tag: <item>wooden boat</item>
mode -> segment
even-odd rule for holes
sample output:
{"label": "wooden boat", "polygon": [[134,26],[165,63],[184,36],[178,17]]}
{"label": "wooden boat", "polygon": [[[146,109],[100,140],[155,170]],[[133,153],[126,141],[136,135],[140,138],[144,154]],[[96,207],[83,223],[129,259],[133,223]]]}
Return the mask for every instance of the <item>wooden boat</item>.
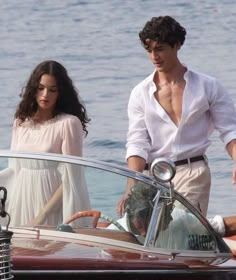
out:
{"label": "wooden boat", "polygon": [[[118,165],[90,159],[52,154],[17,153],[8,151],[0,151],[0,190],[1,198],[0,209],[1,223],[0,240],[1,252],[0,257],[1,279],[57,279],[111,279],[204,279],[236,279],[236,263],[233,252],[235,244],[234,236],[230,239],[223,238],[214,230],[209,222],[183,197],[175,191],[171,180],[175,173],[175,166],[171,161],[161,158],[153,162],[152,167],[153,176],[147,176]],[[18,175],[19,170],[14,170],[16,163],[23,168],[47,167],[59,169],[62,178],[63,192],[63,199],[58,202],[59,206],[56,211],[60,214],[65,205],[70,208],[72,202],[64,200],[64,186],[80,188],[82,183],[87,187],[92,207],[82,209],[77,208],[73,215],[66,217],[62,215],[62,220],[57,224],[49,224],[46,220],[39,224],[21,224],[21,214],[18,225],[9,205],[16,195],[11,193],[9,183],[21,186]],[[116,204],[125,190],[127,178],[134,180],[132,197],[127,204],[127,212],[121,223],[116,214]],[[69,177],[73,182],[65,181],[65,172],[71,172]],[[17,215],[22,213],[23,209],[17,209]],[[23,194],[27,203],[27,193]],[[80,200],[75,195],[73,199]],[[79,225],[82,220],[85,225]]]}

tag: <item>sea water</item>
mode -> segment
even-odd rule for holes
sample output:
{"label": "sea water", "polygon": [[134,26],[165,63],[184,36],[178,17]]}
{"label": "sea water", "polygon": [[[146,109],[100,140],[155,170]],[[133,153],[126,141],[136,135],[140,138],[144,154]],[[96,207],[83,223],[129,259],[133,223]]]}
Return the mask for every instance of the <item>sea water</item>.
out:
{"label": "sea water", "polygon": [[[187,35],[185,43],[179,53],[181,61],[196,70],[216,77],[223,83],[230,93],[234,103],[236,103],[236,54],[235,50],[236,42],[235,30],[236,26],[236,5],[234,0],[200,0],[196,1],[178,0],[68,0],[64,1],[50,0],[37,1],[29,0],[21,1],[11,0],[1,1],[0,16],[0,89],[1,93],[0,112],[0,148],[10,148],[11,130],[15,109],[20,99],[19,95],[32,69],[40,62],[47,59],[59,60],[67,69],[86,105],[91,122],[88,128],[89,133],[85,141],[84,156],[125,165],[125,146],[128,123],[127,118],[127,104],[131,89],[139,82],[153,71],[153,67],[139,41],[138,34],[147,20],[154,16],[169,15],[177,19],[187,30]],[[209,209],[209,216],[220,213],[226,215],[235,213],[236,187],[231,184],[231,172],[233,164],[216,132],[211,138],[212,144],[207,153],[213,177]]]}

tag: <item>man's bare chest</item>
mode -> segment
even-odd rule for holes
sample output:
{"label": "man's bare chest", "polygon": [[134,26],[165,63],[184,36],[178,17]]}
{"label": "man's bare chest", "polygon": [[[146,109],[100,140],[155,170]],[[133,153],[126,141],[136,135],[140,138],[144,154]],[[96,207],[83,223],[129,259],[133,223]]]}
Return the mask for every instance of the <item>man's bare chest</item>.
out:
{"label": "man's bare chest", "polygon": [[168,85],[164,85],[166,86],[159,87],[157,91],[155,93],[155,98],[165,111],[174,123],[178,126],[179,123],[181,119],[182,114],[184,86],[185,85],[172,85],[174,86]]}

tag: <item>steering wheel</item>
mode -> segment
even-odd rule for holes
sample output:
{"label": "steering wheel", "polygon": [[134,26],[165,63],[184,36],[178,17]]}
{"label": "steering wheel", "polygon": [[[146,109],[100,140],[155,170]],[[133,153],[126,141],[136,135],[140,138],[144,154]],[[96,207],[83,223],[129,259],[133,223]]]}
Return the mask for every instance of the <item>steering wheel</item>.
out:
{"label": "steering wheel", "polygon": [[97,210],[88,210],[86,211],[80,211],[74,214],[68,219],[66,220],[64,224],[68,224],[75,220],[80,218],[83,217],[93,217],[93,225],[92,223],[93,228],[96,228],[98,225],[99,224],[98,221],[100,218],[103,219],[108,222],[108,225],[111,224],[115,225],[118,229],[122,231],[126,231],[122,225],[117,222],[117,221],[110,217],[104,214]]}

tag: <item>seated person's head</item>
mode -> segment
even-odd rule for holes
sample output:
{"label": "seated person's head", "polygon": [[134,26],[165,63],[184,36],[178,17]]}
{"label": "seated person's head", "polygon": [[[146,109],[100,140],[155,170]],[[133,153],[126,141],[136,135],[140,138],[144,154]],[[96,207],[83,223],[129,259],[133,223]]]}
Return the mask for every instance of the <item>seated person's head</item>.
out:
{"label": "seated person's head", "polygon": [[132,187],[130,196],[126,199],[125,204],[125,212],[127,213],[127,217],[128,225],[130,229],[135,235],[146,236],[147,231],[153,209],[154,201],[153,201],[156,195],[157,190],[154,188],[150,186],[140,182],[138,182]]}

